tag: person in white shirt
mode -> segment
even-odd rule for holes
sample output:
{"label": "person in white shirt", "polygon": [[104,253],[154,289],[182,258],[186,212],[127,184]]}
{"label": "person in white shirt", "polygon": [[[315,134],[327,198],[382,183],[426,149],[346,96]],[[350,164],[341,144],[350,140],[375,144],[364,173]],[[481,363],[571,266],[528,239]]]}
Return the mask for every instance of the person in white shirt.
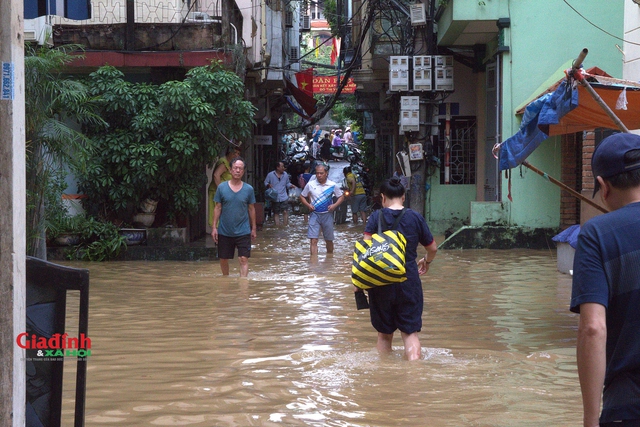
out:
{"label": "person in white shirt", "polygon": [[[308,208],[310,213],[308,231],[308,237],[310,240],[310,251],[311,255],[318,255],[318,241],[321,231],[326,243],[327,253],[333,253],[334,247],[333,242],[334,238],[333,227],[333,212],[344,200],[343,191],[335,182],[328,180],[328,165],[321,164],[316,166],[316,180],[310,180],[302,191],[300,198],[302,204]],[[338,199],[333,203],[334,197]]]}

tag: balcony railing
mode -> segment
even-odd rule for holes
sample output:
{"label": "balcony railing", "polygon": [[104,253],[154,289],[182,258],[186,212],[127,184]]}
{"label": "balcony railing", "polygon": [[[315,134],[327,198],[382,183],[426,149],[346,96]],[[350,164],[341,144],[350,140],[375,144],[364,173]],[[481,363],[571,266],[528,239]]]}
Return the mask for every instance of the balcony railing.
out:
{"label": "balcony railing", "polygon": [[[135,1],[135,23],[175,23],[186,22],[207,23],[219,20],[222,15],[222,9],[221,0],[197,2],[189,4],[180,0]],[[91,19],[87,20],[71,20],[58,16],[51,16],[51,25],[80,25],[103,24],[121,24],[126,23],[126,0],[99,0],[92,2]]]}

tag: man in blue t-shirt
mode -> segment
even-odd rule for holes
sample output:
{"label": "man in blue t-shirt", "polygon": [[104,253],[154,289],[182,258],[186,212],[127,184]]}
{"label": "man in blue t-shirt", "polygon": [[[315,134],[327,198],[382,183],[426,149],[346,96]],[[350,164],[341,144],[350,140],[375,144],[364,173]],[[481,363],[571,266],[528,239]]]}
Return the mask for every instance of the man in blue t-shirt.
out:
{"label": "man in blue t-shirt", "polygon": [[[326,243],[327,253],[333,253],[334,246],[333,245],[334,236],[333,229],[333,212],[340,205],[344,199],[343,192],[335,182],[328,180],[328,166],[324,164],[316,165],[316,180],[310,180],[301,192],[300,201],[310,211],[308,231],[308,237],[310,240],[310,249],[311,255],[318,255],[318,240],[321,230]],[[338,199],[334,202],[334,197]]]}
{"label": "man in blue t-shirt", "polygon": [[240,266],[240,277],[248,277],[248,261],[251,249],[251,241],[257,238],[255,209],[254,205],[256,201],[253,187],[241,180],[245,170],[245,162],[239,157],[230,162],[232,179],[221,183],[216,192],[214,199],[215,203],[213,223],[219,225],[212,228],[212,236],[214,241],[218,246],[218,253],[222,274],[229,275],[229,259],[234,259],[235,248],[238,248],[238,255]]}
{"label": "man in blue t-shirt", "polygon": [[592,158],[592,172],[596,180],[594,194],[599,192],[603,205],[611,212],[593,218],[585,223],[580,232],[574,262],[574,273],[570,310],[580,314],[577,347],[577,362],[583,401],[583,422],[585,427],[606,426],[627,427],[640,425],[640,136],[628,133],[618,133],[604,139],[596,148]]}

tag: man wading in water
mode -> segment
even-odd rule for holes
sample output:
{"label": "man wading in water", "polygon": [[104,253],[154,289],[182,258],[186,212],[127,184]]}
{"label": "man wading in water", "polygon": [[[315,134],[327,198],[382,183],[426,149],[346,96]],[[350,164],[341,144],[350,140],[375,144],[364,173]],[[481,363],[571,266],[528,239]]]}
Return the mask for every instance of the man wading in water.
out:
{"label": "man wading in water", "polygon": [[229,259],[233,259],[236,247],[238,248],[238,255],[240,266],[240,277],[248,277],[248,261],[251,249],[251,241],[257,238],[255,209],[254,205],[256,201],[253,187],[241,180],[245,169],[245,162],[240,158],[236,158],[230,163],[232,179],[221,183],[216,192],[214,199],[215,203],[212,232],[213,241],[218,245],[218,253],[222,274],[229,275]]}

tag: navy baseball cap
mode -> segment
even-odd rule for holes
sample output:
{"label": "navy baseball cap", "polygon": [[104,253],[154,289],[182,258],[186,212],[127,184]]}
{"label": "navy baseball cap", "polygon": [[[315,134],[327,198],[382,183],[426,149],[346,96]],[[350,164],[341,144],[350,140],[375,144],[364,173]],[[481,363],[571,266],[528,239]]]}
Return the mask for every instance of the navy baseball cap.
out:
{"label": "navy baseball cap", "polygon": [[629,133],[616,133],[604,139],[596,148],[592,157],[591,167],[594,178],[594,187],[593,198],[600,188],[596,177],[600,176],[605,179],[640,168],[640,162],[629,164],[625,164],[625,156],[627,152],[634,150],[640,150],[640,135]]}

